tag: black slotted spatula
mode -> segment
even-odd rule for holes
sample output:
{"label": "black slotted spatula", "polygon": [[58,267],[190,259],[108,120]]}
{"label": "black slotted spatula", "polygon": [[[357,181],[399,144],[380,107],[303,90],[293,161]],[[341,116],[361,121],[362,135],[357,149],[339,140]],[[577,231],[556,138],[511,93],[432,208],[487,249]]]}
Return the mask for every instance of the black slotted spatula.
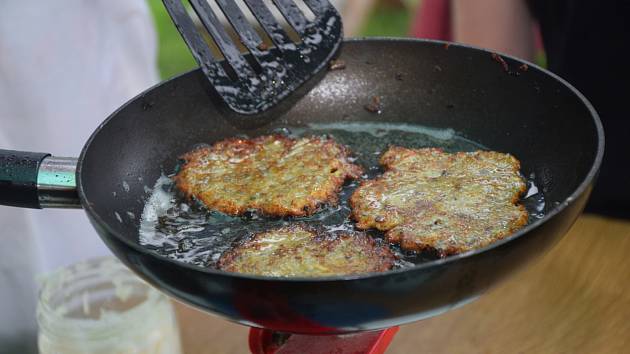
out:
{"label": "black slotted spatula", "polygon": [[[238,35],[241,42],[251,54],[251,59],[247,60],[232,40],[217,15],[206,0],[162,0],[165,6],[182,37],[213,87],[231,109],[242,114],[255,114],[260,113],[273,106],[326,66],[341,44],[342,38],[342,24],[339,12],[326,0],[303,0],[315,16],[313,20],[309,20],[299,7],[291,0],[273,0],[273,4],[299,36],[302,41],[294,42],[282,27],[267,4],[262,0],[242,0],[249,9],[273,43],[273,47],[267,47],[234,0],[214,0]],[[223,63],[215,57],[181,1],[188,1],[203,25],[225,58]]]}

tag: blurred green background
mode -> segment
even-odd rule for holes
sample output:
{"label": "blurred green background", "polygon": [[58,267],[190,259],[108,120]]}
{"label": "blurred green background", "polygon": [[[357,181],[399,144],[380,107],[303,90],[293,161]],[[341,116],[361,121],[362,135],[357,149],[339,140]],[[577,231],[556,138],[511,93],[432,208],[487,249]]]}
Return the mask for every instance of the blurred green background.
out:
{"label": "blurred green background", "polygon": [[[171,21],[162,4],[162,0],[149,0],[148,2],[154,15],[156,28],[158,32],[159,40],[159,46],[158,65],[162,79],[168,78],[196,67],[197,66],[180,36]],[[360,36],[403,36],[407,35],[411,19],[411,14],[405,7],[395,6],[388,6],[385,2],[376,6],[372,11],[361,31]]]}

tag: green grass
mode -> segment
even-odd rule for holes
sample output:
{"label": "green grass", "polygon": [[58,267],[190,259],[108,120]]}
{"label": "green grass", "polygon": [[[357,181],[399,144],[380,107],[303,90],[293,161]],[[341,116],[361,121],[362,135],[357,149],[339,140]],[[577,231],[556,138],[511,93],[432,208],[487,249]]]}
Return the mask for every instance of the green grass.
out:
{"label": "green grass", "polygon": [[379,6],[376,6],[366,23],[361,30],[361,36],[377,36],[400,37],[404,37],[408,35],[412,14],[404,8],[393,7],[383,5]]}
{"label": "green grass", "polygon": [[[149,0],[148,3],[153,14],[159,40],[158,57],[158,65],[160,74],[163,79],[168,78],[197,67],[197,65],[181,37],[177,31],[165,9],[164,8],[161,0]],[[403,8],[396,8],[388,6],[377,6],[374,10],[363,28],[361,35],[366,36],[406,36],[407,34],[411,18],[411,14]]]}

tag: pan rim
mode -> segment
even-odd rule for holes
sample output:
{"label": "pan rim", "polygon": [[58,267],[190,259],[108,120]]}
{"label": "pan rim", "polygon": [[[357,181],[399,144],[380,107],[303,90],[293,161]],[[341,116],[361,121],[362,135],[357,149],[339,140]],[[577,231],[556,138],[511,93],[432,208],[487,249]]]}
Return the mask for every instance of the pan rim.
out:
{"label": "pan rim", "polygon": [[447,41],[415,38],[381,37],[361,37],[357,38],[344,39],[344,43],[386,42],[405,42],[457,47],[486,53],[492,55],[496,54],[514,61],[524,64],[549,76],[563,85],[578,98],[588,110],[596,129],[598,142],[596,154],[588,173],[574,191],[564,200],[552,208],[544,217],[533,222],[507,237],[484,247],[444,258],[421,263],[414,266],[390,270],[383,272],[373,272],[349,275],[314,277],[273,277],[222,271],[217,269],[205,268],[175,260],[150,251],[138,243],[132,241],[110,227],[93,208],[92,204],[86,197],[81,176],[85,156],[93,141],[104,126],[130,104],[143,97],[157,87],[178,79],[201,69],[196,68],[167,79],[152,86],[130,99],[107,117],[94,131],[85,144],[79,156],[76,175],[78,193],[84,210],[107,232],[136,251],[162,262],[167,262],[190,271],[200,272],[213,276],[236,278],[244,280],[272,283],[309,283],[318,284],[378,278],[439,267],[466,258],[477,256],[521,237],[544,224],[568,207],[586,191],[597,176],[604,154],[605,139],[603,127],[599,115],[588,99],[572,85],[558,75],[531,62],[500,52],[465,44]]}

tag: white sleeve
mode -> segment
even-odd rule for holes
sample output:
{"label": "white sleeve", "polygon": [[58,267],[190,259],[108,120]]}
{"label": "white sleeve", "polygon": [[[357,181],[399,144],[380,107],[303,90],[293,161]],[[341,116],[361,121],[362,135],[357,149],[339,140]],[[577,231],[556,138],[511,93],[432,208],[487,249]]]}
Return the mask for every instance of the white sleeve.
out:
{"label": "white sleeve", "polygon": [[[0,148],[49,152],[58,156],[77,156],[88,137],[109,114],[126,101],[158,81],[156,62],[156,38],[150,13],[144,0],[102,0],[16,1],[0,1],[0,136]],[[60,210],[23,210],[5,207],[0,207],[0,285],[0,342],[20,329],[29,328],[34,331],[34,274],[72,263],[85,258],[109,253],[107,249],[91,227],[82,211]]]}

